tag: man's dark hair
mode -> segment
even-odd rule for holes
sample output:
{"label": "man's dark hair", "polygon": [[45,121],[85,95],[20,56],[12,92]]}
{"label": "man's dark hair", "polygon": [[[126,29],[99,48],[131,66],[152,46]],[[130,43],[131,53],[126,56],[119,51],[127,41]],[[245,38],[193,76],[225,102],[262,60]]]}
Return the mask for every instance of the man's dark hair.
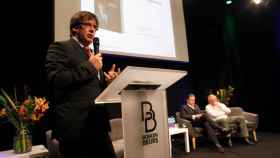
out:
{"label": "man's dark hair", "polygon": [[188,94],[186,99],[189,99],[191,97],[195,97],[195,94],[191,93],[189,94]]}
{"label": "man's dark hair", "polygon": [[70,24],[70,35],[71,37],[75,35],[75,31],[73,31],[73,28],[78,28],[86,21],[94,19],[96,22],[97,26],[99,26],[99,22],[97,16],[94,14],[90,12],[86,11],[80,11],[76,13],[71,17]]}

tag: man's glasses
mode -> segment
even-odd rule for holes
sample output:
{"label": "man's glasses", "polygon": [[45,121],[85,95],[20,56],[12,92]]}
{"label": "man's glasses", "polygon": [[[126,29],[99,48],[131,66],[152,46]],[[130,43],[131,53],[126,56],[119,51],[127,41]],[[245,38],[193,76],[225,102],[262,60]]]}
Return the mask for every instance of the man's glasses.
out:
{"label": "man's glasses", "polygon": [[87,27],[92,27],[96,30],[98,30],[98,26],[96,25],[94,25],[90,23],[84,22],[86,23],[80,23],[83,25]]}

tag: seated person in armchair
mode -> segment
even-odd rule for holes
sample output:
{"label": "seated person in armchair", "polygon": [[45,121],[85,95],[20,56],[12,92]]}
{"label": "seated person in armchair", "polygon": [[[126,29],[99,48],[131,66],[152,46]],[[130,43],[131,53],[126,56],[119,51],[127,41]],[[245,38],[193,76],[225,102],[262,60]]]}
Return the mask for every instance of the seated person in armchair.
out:
{"label": "seated person in armchair", "polygon": [[224,153],[224,149],[220,144],[215,133],[214,129],[216,129],[220,131],[225,134],[227,134],[229,131],[221,126],[220,126],[209,118],[205,113],[201,111],[198,105],[196,105],[195,100],[195,95],[193,94],[189,94],[187,97],[186,101],[186,105],[184,105],[182,106],[180,114],[181,118],[187,119],[187,120],[191,121],[192,125],[195,127],[200,127],[205,129],[208,137],[209,137],[210,141],[212,141],[215,145],[218,151],[222,153]]}
{"label": "seated person in armchair", "polygon": [[[254,144],[254,143],[249,140],[249,135],[247,126],[245,121],[246,121],[244,117],[242,116],[234,116],[230,117],[227,115],[231,113],[230,107],[229,109],[225,104],[224,104],[218,101],[218,100],[216,96],[217,95],[211,94],[208,97],[208,104],[206,107],[206,112],[212,120],[221,125],[225,128],[229,130],[230,126],[230,123],[237,123],[241,131],[241,134],[244,139],[246,143],[251,145]],[[232,145],[231,140],[229,143],[231,147]]]}

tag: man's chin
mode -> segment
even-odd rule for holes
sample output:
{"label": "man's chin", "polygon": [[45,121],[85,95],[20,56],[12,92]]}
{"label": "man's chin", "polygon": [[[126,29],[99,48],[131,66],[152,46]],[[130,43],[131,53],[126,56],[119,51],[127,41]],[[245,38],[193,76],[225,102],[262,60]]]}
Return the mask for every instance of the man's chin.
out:
{"label": "man's chin", "polygon": [[87,45],[89,45],[94,41],[91,39],[87,39],[86,42]]}

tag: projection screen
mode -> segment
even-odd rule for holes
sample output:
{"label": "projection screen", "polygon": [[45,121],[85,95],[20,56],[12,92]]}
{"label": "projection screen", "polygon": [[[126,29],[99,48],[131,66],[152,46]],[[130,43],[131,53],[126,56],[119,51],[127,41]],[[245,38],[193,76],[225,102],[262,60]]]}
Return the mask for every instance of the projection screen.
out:
{"label": "projection screen", "polygon": [[182,0],[55,0],[55,19],[54,23],[55,35],[55,41],[60,41],[69,39],[69,22],[72,15],[80,10],[84,10],[93,12],[98,16],[100,23],[100,27],[96,34],[96,36],[100,38],[100,47],[101,53],[138,57],[188,62],[189,60],[188,53],[186,29]]}

